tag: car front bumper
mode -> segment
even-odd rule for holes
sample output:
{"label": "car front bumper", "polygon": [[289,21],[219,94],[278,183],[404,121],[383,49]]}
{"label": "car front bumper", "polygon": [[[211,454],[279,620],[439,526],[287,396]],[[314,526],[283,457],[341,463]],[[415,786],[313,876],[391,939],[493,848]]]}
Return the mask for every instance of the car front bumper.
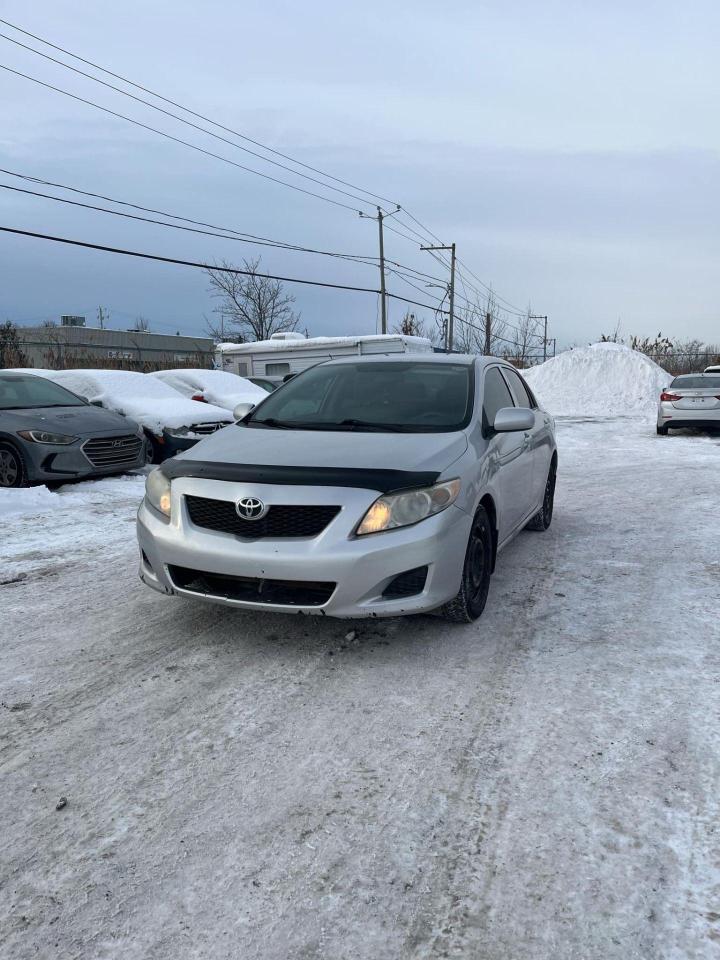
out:
{"label": "car front bumper", "polygon": [[[472,518],[454,506],[413,526],[362,537],[352,535],[357,524],[378,495],[374,491],[330,487],[276,486],[181,478],[172,483],[172,518],[168,522],[143,500],[138,513],[137,532],[141,551],[140,576],[145,584],[165,594],[179,594],[243,609],[327,615],[342,618],[387,617],[433,610],[455,596],[459,587]],[[184,497],[188,493],[213,499],[232,500],[251,495],[271,504],[340,505],[340,513],[316,537],[250,540],[196,526],[190,520]],[[328,600],[318,605],[308,605],[229,599],[207,590],[185,589],[173,578],[173,566],[227,577],[249,578],[254,581],[320,583],[335,585]],[[421,592],[395,599],[383,598],[383,591],[400,573],[427,566],[425,585]]]}
{"label": "car front bumper", "polygon": [[106,431],[99,434],[87,435],[71,444],[58,445],[37,443],[17,438],[13,438],[20,448],[24,459],[28,480],[32,484],[108,476],[141,468],[145,465],[145,438],[141,433],[135,434],[141,442],[139,452],[135,458],[129,461],[101,466],[92,463],[82,448],[87,442],[98,437],[111,438],[129,436],[128,430],[115,433]]}

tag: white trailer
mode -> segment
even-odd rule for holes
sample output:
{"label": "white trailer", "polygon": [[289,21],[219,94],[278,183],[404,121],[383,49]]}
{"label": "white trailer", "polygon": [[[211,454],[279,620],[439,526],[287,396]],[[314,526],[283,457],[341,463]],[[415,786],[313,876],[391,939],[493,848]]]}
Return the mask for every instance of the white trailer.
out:
{"label": "white trailer", "polygon": [[297,333],[280,333],[272,336],[270,340],[240,344],[224,343],[217,345],[215,355],[217,368],[248,378],[263,378],[279,384],[287,374],[296,374],[322,361],[342,356],[405,353],[433,353],[433,345],[428,338],[402,335],[373,335],[348,337],[321,337],[307,338]]}

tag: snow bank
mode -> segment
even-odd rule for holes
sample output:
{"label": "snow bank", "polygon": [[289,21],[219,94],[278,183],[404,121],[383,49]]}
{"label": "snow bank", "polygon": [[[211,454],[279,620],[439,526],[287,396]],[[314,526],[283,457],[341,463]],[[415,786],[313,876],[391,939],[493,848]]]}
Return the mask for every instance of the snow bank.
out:
{"label": "snow bank", "polygon": [[26,488],[6,488],[0,487],[0,517],[3,518],[16,515],[31,515],[45,512],[54,508],[59,502],[58,494],[49,490],[43,486]]}
{"label": "snow bank", "polygon": [[567,351],[522,373],[544,407],[551,413],[558,416],[595,416],[654,415],[660,392],[673,378],[648,357],[621,344],[603,342]]}
{"label": "snow bank", "polygon": [[163,427],[174,428],[186,427],[201,423],[229,421],[228,410],[210,404],[200,404],[184,397],[170,386],[151,376],[139,372],[116,370],[60,370],[28,369],[26,372],[46,377],[91,401],[99,401],[105,407],[129,417],[154,433],[161,433]]}
{"label": "snow bank", "polygon": [[258,403],[267,396],[267,392],[248,380],[233,373],[219,370],[191,369],[160,370],[147,375],[161,381],[187,398],[200,393],[204,396],[207,402],[232,411],[238,403]]}

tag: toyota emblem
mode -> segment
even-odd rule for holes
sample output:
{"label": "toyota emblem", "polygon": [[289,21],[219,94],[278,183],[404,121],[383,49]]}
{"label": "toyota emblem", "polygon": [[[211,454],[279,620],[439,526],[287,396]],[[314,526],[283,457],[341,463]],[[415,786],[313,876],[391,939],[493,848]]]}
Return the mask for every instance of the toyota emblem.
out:
{"label": "toyota emblem", "polygon": [[237,501],[236,506],[236,511],[239,517],[246,520],[259,520],[266,514],[268,509],[262,500],[252,497],[246,497]]}

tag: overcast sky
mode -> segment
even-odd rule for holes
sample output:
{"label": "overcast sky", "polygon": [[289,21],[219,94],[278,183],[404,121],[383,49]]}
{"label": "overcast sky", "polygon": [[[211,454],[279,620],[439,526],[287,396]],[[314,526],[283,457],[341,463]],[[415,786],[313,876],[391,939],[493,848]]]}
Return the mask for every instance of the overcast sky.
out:
{"label": "overcast sky", "polygon": [[[402,204],[447,243],[455,241],[464,264],[508,301],[550,316],[550,332],[562,344],[588,341],[621,323],[622,331],[718,339],[720,238],[718,93],[720,5],[713,2],[529,2],[321,2],[124,0],[123,4],[1,0],[0,16],[287,154]],[[0,159],[8,169],[262,236],[350,253],[377,256],[377,226],[349,211],[278,186],[0,70]],[[157,332],[200,332],[213,306],[203,273],[0,234],[0,317],[26,322],[107,308],[119,328],[142,314]],[[187,259],[240,261],[258,250],[241,243],[173,231],[0,190],[0,224]],[[302,185],[301,181],[0,39],[0,62],[234,159]],[[292,287],[310,334],[373,333],[377,322],[377,296]],[[284,275],[377,287],[375,268],[272,249],[263,253],[263,267]],[[403,238],[387,234],[386,256],[441,277],[443,269]],[[419,299],[436,294],[432,288],[421,293],[391,277],[389,289]],[[0,25],[0,31],[51,53],[47,48]],[[391,322],[399,320],[403,307],[391,302]],[[0,183],[24,185],[4,174]]]}

